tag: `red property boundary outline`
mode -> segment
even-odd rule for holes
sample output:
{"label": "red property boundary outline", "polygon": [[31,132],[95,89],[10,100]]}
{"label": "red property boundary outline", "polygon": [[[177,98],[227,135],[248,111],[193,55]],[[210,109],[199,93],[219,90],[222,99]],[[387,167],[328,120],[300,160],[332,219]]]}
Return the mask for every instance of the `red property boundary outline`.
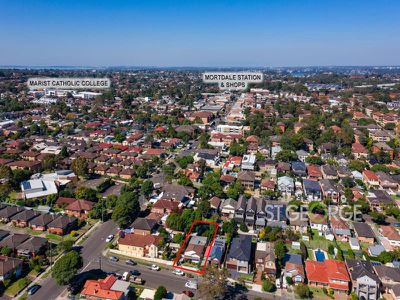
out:
{"label": "red property boundary outline", "polygon": [[216,227],[213,237],[211,241],[207,247],[213,245],[214,242],[219,228],[219,224],[215,222],[208,221],[202,220],[194,220],[181,246],[173,263],[172,267],[174,268],[183,270],[189,272],[195,273],[200,275],[204,274],[208,259],[211,251],[208,251],[208,253],[206,253],[205,262],[203,266],[202,266],[200,270],[195,270],[176,265],[180,257],[184,247],[185,246],[188,239],[189,238],[194,226],[199,223],[204,224],[215,225]]}

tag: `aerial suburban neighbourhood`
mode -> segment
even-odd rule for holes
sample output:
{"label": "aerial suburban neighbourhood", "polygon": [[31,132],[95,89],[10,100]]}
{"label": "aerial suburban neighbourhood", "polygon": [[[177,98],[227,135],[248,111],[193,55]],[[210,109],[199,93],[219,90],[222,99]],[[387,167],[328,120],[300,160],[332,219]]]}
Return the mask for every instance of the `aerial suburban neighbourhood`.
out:
{"label": "aerial suburban neighbourhood", "polygon": [[200,1],[100,1],[80,3],[76,1],[15,1],[0,4],[0,38],[0,299],[66,300],[71,299],[109,300],[148,299],[162,300],[277,299],[400,300],[400,46],[398,37],[400,5],[394,1],[314,1]]}

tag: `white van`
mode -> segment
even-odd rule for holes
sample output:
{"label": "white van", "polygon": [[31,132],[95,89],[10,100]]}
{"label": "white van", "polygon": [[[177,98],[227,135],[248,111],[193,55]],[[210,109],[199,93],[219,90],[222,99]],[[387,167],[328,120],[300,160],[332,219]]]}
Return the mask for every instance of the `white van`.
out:
{"label": "white van", "polygon": [[130,276],[130,272],[124,272],[122,276],[122,280],[127,281],[128,281]]}

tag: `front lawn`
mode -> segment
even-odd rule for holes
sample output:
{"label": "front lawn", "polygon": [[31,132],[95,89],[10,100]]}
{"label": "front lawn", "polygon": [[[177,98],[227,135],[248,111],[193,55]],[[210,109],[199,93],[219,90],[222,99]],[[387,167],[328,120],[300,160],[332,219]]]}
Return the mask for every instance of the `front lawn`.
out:
{"label": "front lawn", "polygon": [[9,286],[5,291],[5,293],[7,296],[14,297],[23,289],[28,285],[29,285],[31,281],[29,279],[25,278],[20,278]]}

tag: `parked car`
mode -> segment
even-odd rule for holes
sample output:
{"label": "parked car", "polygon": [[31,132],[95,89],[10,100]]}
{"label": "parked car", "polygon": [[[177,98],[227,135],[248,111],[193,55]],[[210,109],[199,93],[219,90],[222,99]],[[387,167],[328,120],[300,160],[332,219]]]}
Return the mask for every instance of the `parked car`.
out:
{"label": "parked car", "polygon": [[160,267],[154,264],[149,268],[154,271],[159,271],[160,269]]}
{"label": "parked car", "polygon": [[28,295],[32,295],[36,293],[40,288],[42,286],[38,285],[35,285],[31,286],[28,290]]}
{"label": "parked car", "polygon": [[106,239],[106,241],[107,243],[112,241],[114,237],[114,235],[110,234],[112,235],[109,235]]}
{"label": "parked car", "polygon": [[190,280],[186,282],[185,285],[186,288],[195,289],[195,291],[198,287],[197,283],[196,281],[192,281]]}
{"label": "parked car", "polygon": [[122,280],[127,281],[129,280],[130,276],[130,272],[124,272],[122,276]]}
{"label": "parked car", "polygon": [[130,259],[128,259],[127,261],[126,259],[126,264],[129,265],[133,266],[137,264],[134,260]]}
{"label": "parked car", "polygon": [[175,269],[171,272],[174,274],[180,276],[184,276],[185,274],[182,270],[176,269]]}
{"label": "parked car", "polygon": [[141,274],[140,271],[136,270],[132,270],[130,271],[131,275],[138,276]]}
{"label": "parked car", "polygon": [[119,258],[115,256],[111,256],[110,259],[110,260],[114,262],[118,262],[119,260]]}
{"label": "parked car", "polygon": [[136,276],[132,277],[128,280],[132,283],[138,284],[139,285],[143,285],[145,281],[141,278]]}
{"label": "parked car", "polygon": [[194,293],[192,291],[188,290],[184,290],[182,293],[191,298],[194,297]]}

